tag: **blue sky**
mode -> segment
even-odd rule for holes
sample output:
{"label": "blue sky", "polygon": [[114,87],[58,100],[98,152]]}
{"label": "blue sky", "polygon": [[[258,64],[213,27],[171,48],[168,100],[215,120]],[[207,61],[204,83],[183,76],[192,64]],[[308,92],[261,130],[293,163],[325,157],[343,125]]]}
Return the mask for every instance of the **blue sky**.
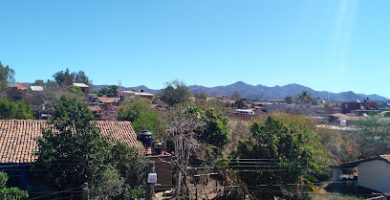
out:
{"label": "blue sky", "polygon": [[317,90],[326,90],[338,92],[351,90],[363,93],[376,93],[390,97],[389,83],[390,67],[390,1],[386,0],[237,0],[116,0],[109,1],[89,0],[58,0],[54,1],[30,0],[0,0],[0,61],[15,69],[17,81],[31,81],[51,78],[52,74],[67,67],[73,70],[84,70],[95,84],[121,84],[127,86],[134,86],[143,84],[155,89],[163,87],[167,81],[178,79],[188,84],[199,84],[207,86],[224,85],[241,80],[251,84],[262,84],[270,86],[297,83],[305,85]]}

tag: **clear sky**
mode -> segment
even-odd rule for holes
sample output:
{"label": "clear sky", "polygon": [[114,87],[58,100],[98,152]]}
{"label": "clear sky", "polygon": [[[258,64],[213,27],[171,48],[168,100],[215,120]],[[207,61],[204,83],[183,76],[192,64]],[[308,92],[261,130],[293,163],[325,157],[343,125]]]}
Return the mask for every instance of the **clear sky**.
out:
{"label": "clear sky", "polygon": [[15,68],[17,81],[24,82],[51,78],[54,73],[67,67],[73,70],[84,70],[95,84],[121,84],[127,86],[134,86],[143,84],[155,89],[163,87],[167,81],[178,79],[189,85],[196,84],[208,86],[225,85],[241,80],[251,84],[261,84],[269,86],[297,83],[305,85],[317,90],[327,90],[337,92],[351,90],[367,94],[376,93],[390,97],[390,6],[390,0],[213,0],[62,0],[0,0],[0,61]]}

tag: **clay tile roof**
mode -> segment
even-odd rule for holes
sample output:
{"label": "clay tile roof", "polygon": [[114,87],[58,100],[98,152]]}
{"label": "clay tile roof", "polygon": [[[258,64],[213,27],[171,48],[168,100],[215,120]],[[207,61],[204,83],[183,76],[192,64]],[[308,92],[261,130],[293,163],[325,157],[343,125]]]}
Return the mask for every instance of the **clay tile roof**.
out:
{"label": "clay tile roof", "polygon": [[[36,159],[34,153],[37,149],[36,139],[42,135],[42,129],[49,127],[47,121],[37,120],[0,120],[0,164],[23,163],[33,163]],[[143,148],[142,144],[137,140],[137,136],[130,122],[110,121],[94,121],[93,123],[99,128],[102,135],[105,138],[110,142],[115,142],[119,141],[132,147]]]}

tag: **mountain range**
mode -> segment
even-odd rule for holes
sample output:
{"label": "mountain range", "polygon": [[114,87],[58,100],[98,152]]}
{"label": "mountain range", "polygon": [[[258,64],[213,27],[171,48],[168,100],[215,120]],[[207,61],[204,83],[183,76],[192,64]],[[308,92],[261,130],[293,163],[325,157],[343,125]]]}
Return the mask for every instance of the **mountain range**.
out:
{"label": "mountain range", "polygon": [[[297,84],[290,84],[282,86],[276,86],[270,87],[262,85],[251,85],[246,83],[242,81],[238,81],[238,82],[225,86],[207,87],[199,85],[194,85],[188,86],[194,95],[195,94],[205,93],[211,96],[226,96],[230,97],[234,92],[239,92],[240,96],[244,98],[262,100],[283,100],[286,96],[296,97],[304,91],[308,92],[312,97],[335,101],[348,101],[363,100],[367,98],[371,100],[378,101],[388,101],[389,99],[385,97],[378,95],[374,94],[370,95],[362,94],[355,93],[351,91],[337,93],[325,91],[317,91],[305,86]],[[154,90],[147,87],[143,85],[135,87],[122,87],[119,89],[126,90],[133,90],[137,91],[142,90],[146,92],[154,94],[158,94],[161,90]],[[94,90],[101,89],[105,85],[93,85]]]}

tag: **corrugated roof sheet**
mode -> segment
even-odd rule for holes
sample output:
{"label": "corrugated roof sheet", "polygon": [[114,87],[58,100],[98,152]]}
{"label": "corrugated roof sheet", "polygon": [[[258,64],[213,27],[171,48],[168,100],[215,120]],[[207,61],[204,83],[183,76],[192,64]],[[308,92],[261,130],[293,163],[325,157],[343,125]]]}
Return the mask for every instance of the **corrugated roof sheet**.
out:
{"label": "corrugated roof sheet", "polygon": [[[0,164],[21,163],[31,163],[35,161],[37,157],[33,154],[37,149],[36,137],[37,138],[42,136],[42,130],[49,127],[47,121],[37,120],[0,120]],[[94,121],[93,123],[99,128],[102,136],[110,142],[118,142],[118,141],[133,147],[143,148],[142,143],[137,140],[137,136],[130,122],[118,121]]]}
{"label": "corrugated roof sheet", "polygon": [[87,84],[83,83],[73,83],[73,86],[78,87],[85,88],[89,88],[89,86]]}
{"label": "corrugated roof sheet", "polygon": [[30,89],[33,91],[38,91],[39,92],[44,91],[44,87],[42,86],[30,86]]}

